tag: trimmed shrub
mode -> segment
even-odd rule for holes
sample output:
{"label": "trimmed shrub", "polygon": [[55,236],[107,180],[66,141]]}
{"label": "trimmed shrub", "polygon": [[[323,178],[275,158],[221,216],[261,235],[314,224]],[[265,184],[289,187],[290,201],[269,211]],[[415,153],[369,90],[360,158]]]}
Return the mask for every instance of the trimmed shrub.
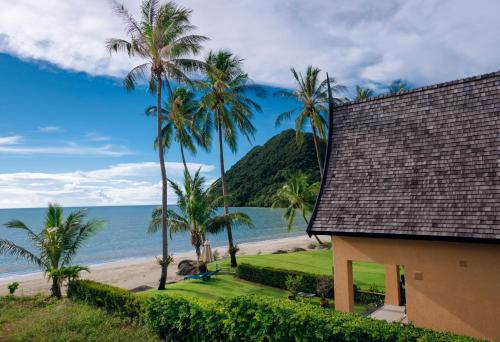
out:
{"label": "trimmed shrub", "polygon": [[104,284],[89,280],[73,280],[68,283],[67,297],[72,299],[96,306],[123,317],[133,318],[139,318],[143,309],[144,301],[130,292],[120,288]]}
{"label": "trimmed shrub", "polygon": [[[331,282],[331,277],[327,276],[317,275],[309,273],[297,271],[267,267],[256,266],[249,264],[241,263],[237,269],[237,275],[242,279],[270,286],[282,289],[287,289],[287,285],[286,282],[288,277],[301,277],[301,281],[298,287],[298,291],[310,293],[315,293],[316,279],[321,278],[327,279]],[[329,297],[333,298],[333,292],[331,292]]]}
{"label": "trimmed shrub", "polygon": [[195,298],[168,295],[166,296],[157,296],[151,299],[146,306],[145,313],[145,323],[164,340],[169,341],[212,341],[225,340],[220,327],[223,319],[220,310],[215,303],[203,301]]}
{"label": "trimmed shrub", "polygon": [[158,296],[150,300],[146,310],[146,323],[163,338],[168,341],[325,341],[473,341],[474,339],[446,333],[440,333],[407,325],[375,320],[357,315],[326,310],[313,305],[295,302],[289,300],[251,296],[238,297],[220,302],[206,303],[183,297]]}

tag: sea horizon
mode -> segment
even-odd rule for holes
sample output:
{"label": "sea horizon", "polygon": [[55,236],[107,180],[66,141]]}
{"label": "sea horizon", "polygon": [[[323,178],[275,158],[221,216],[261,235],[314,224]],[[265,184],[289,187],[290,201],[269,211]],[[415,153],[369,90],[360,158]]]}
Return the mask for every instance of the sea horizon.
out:
{"label": "sea horizon", "polygon": [[[64,207],[64,214],[81,209],[88,209],[88,219],[102,219],[108,221],[108,226],[91,238],[81,249],[73,264],[78,264],[93,267],[116,262],[137,261],[154,257],[161,254],[161,247],[160,234],[149,234],[146,230],[151,211],[158,205],[136,205],[118,206],[105,206]],[[281,217],[284,209],[275,209],[260,207],[234,207],[229,210],[237,210],[247,213],[253,220],[255,228],[234,227],[233,232],[236,243],[245,243],[292,237],[305,234],[305,223],[298,221],[289,233],[286,224]],[[0,221],[1,225],[12,219],[20,219],[36,232],[40,230],[42,225],[45,209],[46,208],[0,208]],[[29,264],[23,260],[5,256],[0,256],[0,280],[12,279],[40,273],[35,265]],[[193,251],[188,233],[175,234],[169,241],[169,253],[175,255],[182,253]],[[22,232],[2,227],[0,227],[0,237],[12,240],[31,251],[35,251]],[[209,234],[208,238],[213,249],[227,246],[227,236],[225,231],[218,234]],[[168,205],[173,208],[177,205]]]}

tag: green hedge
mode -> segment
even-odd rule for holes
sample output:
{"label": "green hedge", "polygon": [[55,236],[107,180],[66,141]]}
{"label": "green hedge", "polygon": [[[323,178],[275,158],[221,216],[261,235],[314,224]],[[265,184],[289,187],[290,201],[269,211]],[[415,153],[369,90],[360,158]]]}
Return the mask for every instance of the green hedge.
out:
{"label": "green hedge", "polygon": [[[237,275],[241,278],[250,281],[282,289],[286,289],[286,280],[288,276],[303,276],[303,281],[299,291],[311,293],[316,293],[315,283],[317,279],[324,278],[331,282],[331,276],[318,275],[305,272],[259,266],[243,263],[237,267]],[[354,289],[356,303],[367,304],[383,304],[385,296],[383,293],[375,293],[375,291],[363,291],[355,286]],[[334,298],[333,290],[328,297]]]}
{"label": "green hedge", "polygon": [[379,321],[357,315],[337,312],[308,304],[299,303],[285,299],[265,298],[254,296],[238,297],[220,302],[206,303],[181,297],[157,296],[147,304],[145,314],[147,324],[164,339],[178,341],[333,341],[473,341],[473,339],[446,333],[440,333],[407,325]]}
{"label": "green hedge", "polygon": [[[311,293],[316,293],[315,283],[317,278],[325,278],[331,281],[331,277],[318,275],[304,272],[268,267],[255,266],[250,264],[243,263],[238,265],[237,272],[238,277],[246,280],[274,287],[282,289],[286,289],[286,280],[288,276],[303,276],[302,286],[301,284],[299,291]],[[329,296],[333,298],[333,293]]]}
{"label": "green hedge", "polygon": [[74,280],[69,282],[68,287],[67,296],[72,299],[80,301],[99,307],[103,308],[108,311],[124,317],[135,318],[140,318],[145,303],[135,295],[123,289],[103,284],[89,280]]}

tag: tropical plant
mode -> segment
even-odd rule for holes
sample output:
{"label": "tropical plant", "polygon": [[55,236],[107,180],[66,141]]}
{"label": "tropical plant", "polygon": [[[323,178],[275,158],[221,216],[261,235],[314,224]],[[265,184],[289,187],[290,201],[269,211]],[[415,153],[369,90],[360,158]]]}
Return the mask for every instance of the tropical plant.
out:
{"label": "tropical plant", "polygon": [[372,98],[374,96],[374,92],[373,90],[369,88],[365,88],[358,85],[356,85],[356,95],[354,100],[356,101],[368,99]]}
{"label": "tropical plant", "polygon": [[[302,134],[308,122],[311,126],[320,173],[323,178],[323,165],[320,148],[319,139],[326,139],[328,127],[328,99],[327,86],[328,80],[319,81],[319,77],[320,69],[308,65],[305,76],[291,67],[291,71],[296,82],[297,89],[293,91],[284,89],[275,92],[274,96],[290,98],[300,102],[301,106],[292,109],[282,113],[276,118],[276,126],[280,126],[283,121],[289,120],[294,113],[299,113],[295,119],[296,139],[301,144],[303,140]],[[337,84],[334,78],[329,78],[333,93],[338,93],[345,90],[344,86]],[[333,102],[340,105],[346,101],[342,98],[334,98]]]}
{"label": "tropical plant", "polygon": [[[199,263],[201,254],[201,247],[206,238],[206,233],[216,234],[222,231],[228,226],[253,226],[251,219],[247,214],[240,212],[233,212],[226,214],[218,215],[218,209],[223,200],[223,196],[213,196],[213,188],[204,189],[206,181],[204,177],[200,175],[201,167],[192,178],[186,168],[184,172],[184,179],[183,186],[169,179],[169,183],[176,194],[178,198],[178,211],[169,208],[168,213],[171,238],[174,233],[189,232],[191,237],[191,243],[195,250],[198,263]],[[154,209],[148,231],[153,233],[159,230],[161,223],[161,208]]]}
{"label": "tropical plant", "polygon": [[331,295],[333,286],[332,281],[333,280],[323,277],[318,277],[315,282],[315,286],[316,292],[320,297],[320,306],[324,308],[329,307],[328,298]]}
{"label": "tropical plant", "polygon": [[9,284],[8,283],[7,288],[8,290],[10,295],[13,296],[15,292],[18,288],[20,284],[18,283],[20,282],[14,282]]}
{"label": "tropical plant", "polygon": [[56,204],[49,204],[46,214],[44,226],[41,231],[37,234],[24,223],[19,220],[12,220],[4,225],[10,229],[17,229],[24,232],[37,250],[38,254],[31,252],[27,249],[8,240],[0,239],[0,254],[9,255],[25,259],[29,262],[37,265],[52,281],[51,293],[53,297],[62,298],[61,288],[62,282],[66,279],[76,277],[80,271],[88,269],[80,266],[71,266],[72,260],[83,243],[96,233],[99,229],[103,228],[105,221],[91,220],[86,220],[86,212],[82,210],[75,211],[64,217],[62,208]]}
{"label": "tropical plant", "polygon": [[[202,63],[189,57],[199,52],[201,45],[207,38],[203,36],[191,34],[195,28],[190,22],[191,10],[179,6],[172,1],[161,5],[155,0],[143,0],[141,6],[141,18],[138,22],[124,6],[115,1],[114,5],[116,13],[123,19],[130,40],[112,38],[106,41],[106,46],[110,53],[126,52],[132,58],[141,58],[144,62],[131,70],[124,79],[124,88],[129,91],[134,90],[138,79],[147,77],[149,81],[149,90],[156,93],[156,108],[158,108],[157,123],[157,141],[163,142],[162,129],[163,119],[161,103],[162,89],[164,80],[170,96],[172,93],[170,80],[181,82],[191,83],[186,73],[198,70]],[[162,189],[162,246],[161,273],[158,290],[165,289],[169,259],[168,251],[167,198],[167,177],[165,165],[163,144],[158,144],[158,150],[161,173]]]}
{"label": "tropical plant", "polygon": [[290,275],[291,276],[287,276],[285,283],[286,289],[290,292],[289,299],[295,299],[298,293],[303,282],[303,276],[301,275],[294,276]]}
{"label": "tropical plant", "polygon": [[[184,167],[187,168],[184,149],[189,150],[192,154],[196,154],[197,150],[196,145],[200,146],[204,149],[207,150],[211,142],[211,124],[210,117],[206,115],[206,111],[201,107],[196,99],[196,95],[188,89],[183,87],[178,87],[173,91],[172,95],[162,109],[164,123],[162,129],[163,146],[167,149],[171,148],[172,136],[176,140],[180,147],[181,156]],[[157,116],[157,106],[151,106],[146,109],[146,116]],[[155,139],[155,148],[158,147],[157,139]]]}
{"label": "tropical plant", "polygon": [[[309,224],[307,217],[313,210],[319,191],[320,183],[316,182],[311,184],[308,183],[308,177],[301,172],[288,172],[286,175],[286,183],[279,189],[274,197],[272,208],[285,208],[283,218],[287,223],[288,230],[290,232],[295,221],[296,214],[298,211],[306,223]],[[320,244],[321,242],[315,234],[315,237]]]}
{"label": "tropical plant", "polygon": [[407,90],[411,89],[410,88],[408,84],[405,80],[399,79],[392,81],[388,86],[387,88],[389,93],[392,94],[396,94],[401,91]]}
{"label": "tropical plant", "polygon": [[[250,141],[253,137],[255,129],[251,121],[254,110],[261,111],[261,107],[253,100],[246,95],[247,91],[252,90],[256,91],[257,95],[264,95],[263,89],[250,83],[249,76],[242,70],[242,60],[227,50],[221,50],[216,52],[209,52],[204,62],[203,71],[205,79],[197,82],[198,88],[204,92],[200,101],[203,108],[213,115],[213,120],[218,136],[220,163],[221,183],[224,206],[224,215],[229,215],[227,200],[227,191],[224,177],[225,171],[223,149],[224,141],[234,153],[238,150],[237,133],[240,132]],[[233,241],[231,224],[226,227],[228,237],[229,251],[232,267],[237,267],[236,254],[237,250]]]}

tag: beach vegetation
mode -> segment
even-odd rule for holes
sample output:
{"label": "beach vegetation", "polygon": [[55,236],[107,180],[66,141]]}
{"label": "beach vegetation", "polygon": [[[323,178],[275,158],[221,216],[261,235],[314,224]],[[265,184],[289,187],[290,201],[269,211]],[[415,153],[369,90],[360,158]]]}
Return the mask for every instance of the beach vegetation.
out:
{"label": "beach vegetation", "polygon": [[[194,247],[198,264],[200,260],[202,246],[207,237],[208,233],[213,234],[217,234],[223,231],[229,226],[240,226],[253,227],[251,218],[243,212],[235,211],[228,213],[220,213],[219,208],[225,199],[221,196],[214,195],[212,186],[205,190],[206,182],[206,178],[200,175],[201,168],[191,177],[187,168],[184,169],[184,180],[182,186],[174,181],[169,179],[170,186],[176,194],[178,199],[177,210],[171,209],[168,210],[168,215],[170,227],[170,237],[177,233],[189,232],[192,246]],[[153,211],[148,230],[151,233],[158,231],[161,225],[161,208],[158,208]]]}
{"label": "beach vegetation", "polygon": [[400,79],[395,79],[397,80],[393,80],[387,87],[389,94],[396,94],[402,91],[410,90],[411,89],[407,81]]}
{"label": "beach vegetation", "polygon": [[0,239],[0,254],[8,255],[23,259],[39,267],[52,282],[51,291],[53,297],[62,298],[61,285],[67,279],[77,277],[79,272],[87,269],[81,266],[70,265],[78,251],[87,240],[105,226],[105,221],[95,220],[87,220],[87,215],[85,210],[74,211],[65,217],[62,208],[56,204],[49,204],[46,214],[43,228],[37,233],[20,220],[13,220],[6,223],[5,227],[9,229],[15,229],[23,232],[38,252],[33,252],[9,240]]}
{"label": "beach vegetation", "polygon": [[13,296],[16,291],[18,288],[20,284],[18,283],[20,282],[13,282],[9,284],[8,283],[7,288],[8,290],[10,295]]}
{"label": "beach vegetation", "polygon": [[[239,132],[250,141],[252,140],[256,129],[252,123],[253,111],[262,111],[260,105],[248,96],[246,92],[253,90],[259,95],[263,95],[263,90],[250,82],[248,75],[243,71],[242,59],[227,50],[209,51],[204,61],[202,69],[204,79],[196,82],[197,88],[203,93],[200,102],[202,107],[212,115],[212,121],[218,136],[219,159],[221,178],[221,186],[223,199],[224,215],[229,215],[228,202],[226,198],[228,194],[225,182],[225,172],[223,148],[224,143],[235,153],[239,147],[237,137]],[[226,228],[230,258],[232,267],[237,267],[235,244],[232,233],[232,228],[229,223]]]}
{"label": "beach vegetation", "polygon": [[355,90],[356,92],[354,100],[357,101],[369,99],[373,97],[374,97],[375,94],[373,89],[368,88],[357,85],[356,84]]}
{"label": "beach vegetation", "polygon": [[[200,105],[194,92],[187,88],[183,87],[178,87],[173,90],[172,94],[162,108],[162,115],[164,122],[162,128],[162,132],[163,146],[167,151],[171,146],[174,139],[179,144],[181,157],[184,167],[187,168],[187,166],[184,149],[186,149],[194,155],[197,153],[197,146],[207,150],[211,143],[211,124],[210,117],[206,115],[206,111]],[[151,106],[146,109],[146,115],[156,117],[157,115],[157,106]],[[155,138],[155,148],[158,148],[158,142]]]}
{"label": "beach vegetation", "polygon": [[[275,92],[274,96],[292,99],[300,103],[300,106],[291,109],[278,115],[275,123],[277,127],[285,121],[290,120],[295,113],[296,115],[295,122],[296,138],[299,143],[303,143],[303,133],[306,127],[310,126],[312,133],[317,159],[321,176],[323,176],[323,165],[322,152],[320,149],[320,140],[326,140],[328,131],[328,94],[327,90],[328,80],[321,80],[319,75],[321,70],[312,66],[308,66],[304,75],[293,68],[291,70],[296,86],[295,90],[282,89]],[[333,94],[337,94],[347,89],[342,85],[338,84],[334,78],[329,78]],[[332,100],[338,104],[343,103],[344,99],[336,97]]]}
{"label": "beach vegetation", "polygon": [[[309,183],[306,175],[301,172],[287,172],[285,184],[276,192],[272,208],[286,208],[283,214],[283,218],[287,223],[288,231],[290,232],[295,222],[295,217],[297,212],[300,214],[307,225],[309,224],[308,217],[313,210],[320,187],[320,182]],[[322,243],[320,239],[315,235],[314,235],[318,243]]]}
{"label": "beach vegetation", "polygon": [[180,6],[173,2],[169,2],[160,5],[158,1],[143,0],[141,6],[141,18],[137,21],[122,4],[115,2],[115,12],[123,20],[130,40],[111,38],[106,41],[106,46],[110,53],[125,53],[130,57],[135,59],[140,58],[143,62],[135,67],[128,73],[123,82],[125,89],[130,91],[135,89],[137,82],[142,79],[148,81],[150,92],[156,93],[157,123],[157,141],[162,143],[157,144],[161,172],[162,192],[162,259],[160,260],[161,272],[158,289],[165,289],[168,267],[168,235],[167,212],[167,176],[165,164],[165,157],[163,132],[164,124],[162,105],[162,88],[166,86],[170,98],[173,98],[171,81],[191,84],[187,73],[198,71],[203,63],[193,58],[200,50],[207,37],[193,34],[195,27],[190,22],[191,10]]}

